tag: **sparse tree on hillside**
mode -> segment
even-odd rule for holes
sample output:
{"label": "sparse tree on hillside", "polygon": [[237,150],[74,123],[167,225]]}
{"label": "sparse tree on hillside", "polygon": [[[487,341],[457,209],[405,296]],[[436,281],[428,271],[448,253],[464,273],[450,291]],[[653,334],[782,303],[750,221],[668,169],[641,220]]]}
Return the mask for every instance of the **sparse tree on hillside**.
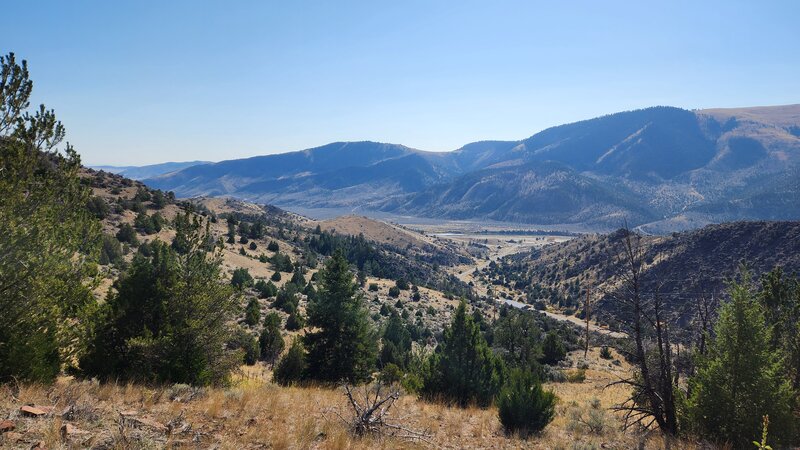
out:
{"label": "sparse tree on hillside", "polygon": [[232,331],[230,324],[238,307],[238,299],[234,296],[231,287],[222,280],[220,253],[209,254],[205,248],[206,236],[201,233],[199,219],[192,220],[192,231],[186,235],[187,250],[184,254],[157,240],[151,244],[152,256],[137,255],[131,267],[115,282],[116,292],[110,297],[100,312],[88,352],[79,365],[87,375],[107,379],[120,379],[186,383],[200,385],[225,383],[230,373],[241,361],[241,353],[226,349],[226,344],[231,341]]}
{"label": "sparse tree on hillside", "polygon": [[259,344],[261,351],[261,358],[270,364],[274,364],[276,359],[283,351],[285,344],[284,340],[281,334],[281,320],[277,313],[271,312],[265,316],[264,327],[259,338]]}
{"label": "sparse tree on hillside", "polygon": [[275,382],[283,386],[289,386],[301,381],[306,371],[306,358],[305,351],[300,338],[295,338],[292,343],[288,351],[278,362],[275,366],[273,377]]}
{"label": "sparse tree on hillside", "polygon": [[256,325],[260,320],[260,306],[258,300],[255,298],[251,298],[248,303],[245,309],[245,323],[252,327]]}
{"label": "sparse tree on hillside", "polygon": [[343,380],[354,383],[368,380],[374,367],[377,349],[375,333],[370,324],[367,311],[362,297],[355,283],[348,263],[342,253],[338,252],[326,262],[321,278],[321,286],[316,300],[308,304],[308,323],[317,330],[305,336],[305,343],[308,349],[306,377],[312,379],[328,382],[339,382]]}
{"label": "sparse tree on hillside", "polygon": [[473,403],[483,407],[490,405],[504,382],[505,370],[502,360],[492,353],[472,317],[466,313],[466,304],[462,301],[456,311],[451,324],[443,332],[443,340],[429,361],[429,369],[425,375],[422,392],[425,397],[434,399],[439,397],[463,407]]}

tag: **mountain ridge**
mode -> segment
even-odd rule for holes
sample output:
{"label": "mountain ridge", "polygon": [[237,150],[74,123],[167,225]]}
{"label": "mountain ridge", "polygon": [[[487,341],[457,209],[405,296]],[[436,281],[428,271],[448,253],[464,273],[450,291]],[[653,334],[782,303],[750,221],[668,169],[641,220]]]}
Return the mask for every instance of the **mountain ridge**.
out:
{"label": "mountain ridge", "polygon": [[[322,208],[340,207],[446,219],[484,219],[537,224],[574,223],[609,230],[626,221],[633,226],[648,226],[660,232],[680,230],[687,224],[701,224],[743,219],[800,219],[800,206],[790,199],[800,193],[796,175],[800,162],[800,104],[773,107],[690,110],[661,106],[617,113],[552,127],[518,141],[478,141],[449,152],[428,152],[401,145],[366,141],[333,143],[307,150],[195,166],[144,181],[154,187],[174,191],[182,197],[204,195],[229,196],[287,207]],[[670,220],[686,216],[693,220]]]}

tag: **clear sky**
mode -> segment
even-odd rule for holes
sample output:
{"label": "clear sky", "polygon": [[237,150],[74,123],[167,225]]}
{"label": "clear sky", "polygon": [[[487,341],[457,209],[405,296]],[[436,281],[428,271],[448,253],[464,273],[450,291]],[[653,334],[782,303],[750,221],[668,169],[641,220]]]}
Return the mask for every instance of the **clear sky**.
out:
{"label": "clear sky", "polygon": [[619,111],[655,105],[672,105],[691,109],[800,103],[800,1],[508,1],[212,1],[74,1],[7,1],[0,10],[0,53],[12,51],[29,62],[34,83],[34,101],[52,107],[68,129],[68,138],[89,164],[142,164],[199,159],[219,160],[302,149],[341,140],[376,140],[436,151],[452,150],[475,140],[524,138],[550,126]]}

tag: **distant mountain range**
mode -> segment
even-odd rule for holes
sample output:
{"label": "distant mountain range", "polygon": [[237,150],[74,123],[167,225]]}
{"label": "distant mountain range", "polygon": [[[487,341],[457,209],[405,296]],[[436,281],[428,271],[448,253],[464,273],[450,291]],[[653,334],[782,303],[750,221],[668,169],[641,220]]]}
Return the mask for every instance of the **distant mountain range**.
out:
{"label": "distant mountain range", "polygon": [[112,166],[106,165],[88,166],[96,170],[102,170],[106,172],[122,175],[133,180],[140,180],[159,176],[197,165],[211,163],[207,161],[190,161],[188,162],[169,162],[151,165],[141,166]]}
{"label": "distant mountain range", "polygon": [[481,219],[536,224],[579,224],[598,229],[613,229],[625,222],[647,232],[659,233],[699,227],[709,223],[746,219],[775,220],[800,219],[800,105],[691,111],[670,107],[657,107],[618,113],[548,129],[520,141],[487,141],[472,143],[452,152],[425,152],[400,145],[369,142],[334,143],[302,151],[198,165],[144,180],[150,186],[175,192],[179,196],[229,196],[286,207],[321,208],[353,208],[443,219]]}

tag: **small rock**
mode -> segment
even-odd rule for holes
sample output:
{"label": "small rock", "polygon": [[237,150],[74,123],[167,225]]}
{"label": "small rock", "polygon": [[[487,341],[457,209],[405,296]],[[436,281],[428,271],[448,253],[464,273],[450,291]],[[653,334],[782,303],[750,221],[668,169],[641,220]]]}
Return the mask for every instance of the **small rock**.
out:
{"label": "small rock", "polygon": [[25,405],[20,408],[20,414],[31,417],[41,417],[46,415],[47,411],[39,407],[27,405]]}
{"label": "small rock", "polygon": [[71,437],[77,437],[84,436],[91,433],[87,432],[89,431],[82,430],[78,428],[71,424],[66,424],[61,427],[61,436],[63,440],[67,440]]}
{"label": "small rock", "polygon": [[4,439],[3,443],[4,442],[9,443],[14,443],[19,441],[23,439],[24,437],[22,433],[14,432],[7,432],[2,435]]}
{"label": "small rock", "polygon": [[128,417],[129,416],[134,416],[138,414],[139,413],[135,410],[125,410],[127,411],[122,411],[121,410],[120,415]]}
{"label": "small rock", "polygon": [[15,429],[15,425],[12,421],[8,420],[2,420],[4,421],[0,421],[0,434],[13,431]]}
{"label": "small rock", "polygon": [[46,450],[45,442],[43,441],[39,441],[35,443],[30,447],[30,450]]}
{"label": "small rock", "polygon": [[145,427],[149,428],[165,433],[169,430],[165,425],[158,422],[154,420],[146,418],[132,417],[127,417],[133,424],[141,427]]}

